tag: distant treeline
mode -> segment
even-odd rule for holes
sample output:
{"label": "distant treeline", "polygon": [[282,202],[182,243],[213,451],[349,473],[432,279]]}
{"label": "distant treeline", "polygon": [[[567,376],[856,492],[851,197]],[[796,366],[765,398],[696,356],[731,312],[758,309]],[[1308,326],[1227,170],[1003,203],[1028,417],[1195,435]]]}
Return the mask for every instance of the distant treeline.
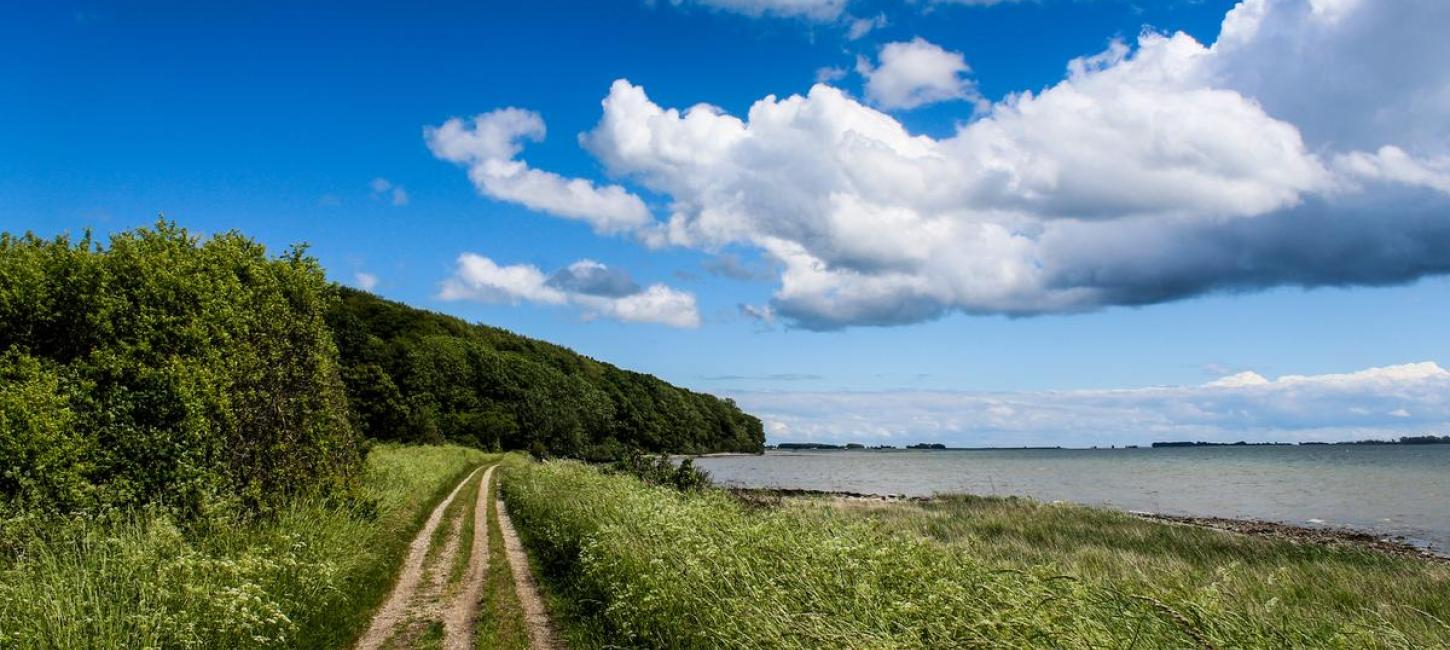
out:
{"label": "distant treeline", "polygon": [[[1450,436],[1442,436],[1426,435],[1401,437],[1396,440],[1370,440],[1331,442],[1301,442],[1296,444],[1300,446],[1338,445],[1414,445],[1437,444],[1450,444]],[[1253,446],[1291,446],[1297,443],[1274,442],[1251,443],[1243,441],[1228,443],[1196,441],[1192,442],[1183,441],[1179,442],[1153,442],[1151,447],[1158,448],[1189,447]]]}
{"label": "distant treeline", "polygon": [[[771,448],[782,450],[861,450],[869,449],[876,450],[891,450],[896,448],[889,445],[881,445],[869,447],[859,443],[849,443],[842,445],[823,443],[781,443]],[[909,449],[943,450],[948,448],[943,444],[937,443],[919,443],[905,447]]]}
{"label": "distant treeline", "polygon": [[88,234],[80,239],[0,235],[0,516],[5,510],[92,511],[159,503],[183,514],[222,510],[265,511],[304,493],[350,499],[359,483],[366,449],[361,437],[408,442],[453,442],[493,449],[523,449],[542,454],[600,458],[635,448],[653,452],[760,451],[763,441],[762,423],[726,401],[578,355],[564,348],[338,288],[301,248],[270,257],[261,245],[235,232],[203,240],[162,221],[154,227],[114,235],[105,246]]}
{"label": "distant treeline", "polygon": [[1309,442],[1299,443],[1303,445],[1415,445],[1438,444],[1450,444],[1450,435],[1444,436],[1426,435],[1424,436],[1413,436],[1401,437],[1396,440],[1365,440],[1328,443],[1316,442]]}
{"label": "distant treeline", "polygon": [[1270,442],[1264,442],[1250,443],[1245,441],[1241,441],[1230,443],[1197,441],[1173,441],[1171,442],[1155,442],[1150,445],[1154,448],[1197,447],[1245,446],[1292,446],[1292,443]]}
{"label": "distant treeline", "polygon": [[343,367],[342,375],[358,426],[369,438],[410,442],[452,442],[490,449],[526,449],[555,455],[599,459],[616,458],[631,449],[667,453],[759,452],[765,438],[760,420],[741,411],[732,401],[676,387],[650,375],[623,370],[552,344],[392,302],[345,287],[327,317],[338,343]]}

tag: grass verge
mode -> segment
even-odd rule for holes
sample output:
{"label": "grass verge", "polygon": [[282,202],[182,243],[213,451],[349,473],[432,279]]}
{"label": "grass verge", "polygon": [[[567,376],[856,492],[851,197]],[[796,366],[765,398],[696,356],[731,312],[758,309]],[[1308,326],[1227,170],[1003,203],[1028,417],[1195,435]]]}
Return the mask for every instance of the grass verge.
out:
{"label": "grass verge", "polygon": [[296,503],[265,522],[215,521],[182,529],[161,512],[134,512],[60,520],[21,515],[4,521],[0,536],[0,647],[55,648],[154,647],[343,647],[352,642],[390,586],[408,542],[431,508],[466,473],[488,458],[478,451],[455,447],[411,447],[380,445],[369,454],[365,488],[371,504],[345,507],[313,502]]}
{"label": "grass verge", "polygon": [[789,500],[776,508],[749,507],[717,490],[687,495],[565,461],[513,468],[503,486],[517,525],[524,530],[547,580],[571,604],[566,615],[593,632],[585,637],[625,646],[686,648],[827,647],[887,648],[974,647],[1150,648],[1444,647],[1450,636],[1441,616],[1398,609],[1397,600],[1443,607],[1445,575],[1437,565],[1282,547],[1218,533],[1148,522],[1083,508],[1033,514],[1010,504],[963,500],[871,512],[830,502]]}

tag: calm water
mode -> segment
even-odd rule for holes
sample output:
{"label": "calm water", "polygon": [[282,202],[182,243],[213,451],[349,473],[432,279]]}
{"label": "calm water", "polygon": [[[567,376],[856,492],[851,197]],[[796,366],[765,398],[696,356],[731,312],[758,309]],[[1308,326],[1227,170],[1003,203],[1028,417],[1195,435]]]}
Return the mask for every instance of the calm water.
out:
{"label": "calm water", "polygon": [[718,481],[733,486],[810,489],[881,494],[928,495],[939,492],[1027,496],[1046,501],[1060,500],[1131,510],[1183,515],[1253,518],[1309,526],[1342,526],[1402,537],[1450,553],[1450,445],[1395,446],[1230,447],[1098,450],[844,451],[770,452],[763,456],[712,457],[696,461]]}

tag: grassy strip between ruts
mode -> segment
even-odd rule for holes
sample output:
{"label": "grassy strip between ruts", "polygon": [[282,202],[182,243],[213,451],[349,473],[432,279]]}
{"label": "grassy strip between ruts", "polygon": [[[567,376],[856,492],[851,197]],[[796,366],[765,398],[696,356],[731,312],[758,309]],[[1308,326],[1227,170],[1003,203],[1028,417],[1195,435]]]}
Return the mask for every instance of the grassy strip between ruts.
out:
{"label": "grassy strip between ruts", "polygon": [[[1033,516],[1024,509],[993,521],[980,513],[946,507],[867,513],[829,503],[787,500],[776,507],[751,508],[716,490],[686,495],[568,461],[511,468],[502,489],[551,586],[570,604],[565,613],[589,633],[570,636],[625,646],[723,648],[794,647],[1062,647],[1066,648],[1237,647],[1442,647],[1450,637],[1442,618],[1426,611],[1388,611],[1397,597],[1425,599],[1447,583],[1438,566],[1425,563],[1378,570],[1376,565],[1401,561],[1307,550],[1291,563],[1292,548],[1184,527],[1137,521],[1143,528],[1122,525],[1111,513],[1083,508],[1050,513],[1055,520],[1021,523],[1014,542],[1012,518]],[[981,517],[985,527],[971,534],[951,520]],[[1120,557],[1092,547],[1128,547]],[[1361,602],[1343,597],[1364,589]],[[1396,577],[1422,576],[1403,585]]]}
{"label": "grassy strip between ruts", "polygon": [[0,542],[0,647],[48,648],[241,647],[342,647],[351,643],[389,587],[409,541],[433,505],[467,473],[489,458],[481,452],[458,447],[415,447],[380,445],[369,453],[365,489],[371,505],[342,507],[310,502],[289,505],[274,518],[252,522],[217,521],[183,530],[162,514],[141,512],[98,518],[57,520],[27,517],[5,521]]}
{"label": "grassy strip between ruts", "polygon": [[[527,650],[529,646],[528,629],[523,609],[518,599],[510,570],[497,515],[497,496],[502,473],[496,472],[494,476],[494,484],[488,504],[488,550],[489,560],[478,621],[475,632],[475,646],[480,650]],[[515,467],[520,464],[512,456],[505,460],[504,467]]]}
{"label": "grassy strip between ruts", "polygon": [[[414,602],[430,602],[439,609],[435,613],[441,613],[441,609],[459,590],[469,562],[473,530],[473,513],[481,483],[479,479],[484,473],[481,469],[477,476],[470,478],[445,510],[441,521],[430,540],[429,548],[424,560],[422,582]],[[390,650],[435,650],[443,647],[445,630],[442,620],[430,615],[426,620],[405,621],[398,631],[383,646]],[[457,537],[450,561],[445,562],[449,540]],[[435,582],[439,589],[434,590]]]}

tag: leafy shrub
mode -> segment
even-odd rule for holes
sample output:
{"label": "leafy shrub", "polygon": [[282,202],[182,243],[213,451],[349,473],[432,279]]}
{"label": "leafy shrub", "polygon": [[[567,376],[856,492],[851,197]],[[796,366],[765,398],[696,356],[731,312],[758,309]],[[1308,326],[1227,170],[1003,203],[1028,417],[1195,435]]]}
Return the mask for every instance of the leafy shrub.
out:
{"label": "leafy shrub", "polygon": [[712,483],[708,472],[694,466],[693,459],[685,458],[677,465],[667,456],[661,455],[649,456],[635,450],[629,452],[614,462],[610,467],[613,471],[631,475],[650,485],[672,487],[681,491],[699,491],[710,487]]}
{"label": "leafy shrub", "polygon": [[57,511],[92,510],[162,503],[189,517],[213,505],[230,502],[252,511],[272,508],[299,494],[339,495],[354,489],[362,464],[362,451],[349,419],[333,341],[323,317],[335,297],[319,266],[299,248],[272,259],[261,245],[233,232],[202,241],[165,221],[154,227],[118,234],[102,247],[88,235],[79,239],[0,236],[0,497],[13,505]]}

